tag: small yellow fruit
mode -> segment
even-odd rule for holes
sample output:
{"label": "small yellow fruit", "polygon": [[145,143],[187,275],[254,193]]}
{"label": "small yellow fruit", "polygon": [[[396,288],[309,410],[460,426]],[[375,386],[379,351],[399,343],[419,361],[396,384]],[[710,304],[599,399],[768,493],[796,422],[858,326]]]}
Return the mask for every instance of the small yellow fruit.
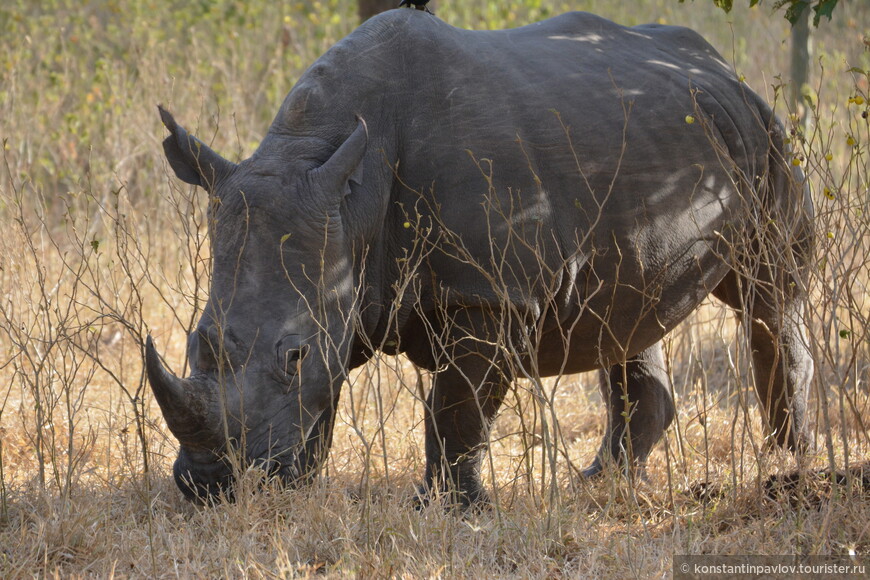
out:
{"label": "small yellow fruit", "polygon": [[826,237],[829,239],[833,239],[834,237],[834,233],[829,231],[829,232],[826,233]]}
{"label": "small yellow fruit", "polygon": [[855,146],[856,145],[856,141],[853,136],[849,135],[847,137],[847,145],[851,146]]}
{"label": "small yellow fruit", "polygon": [[826,161],[830,161],[834,158],[833,157],[832,153],[828,152],[825,156]]}
{"label": "small yellow fruit", "polygon": [[411,226],[410,222],[406,221],[403,223],[403,227],[406,229],[409,229]]}
{"label": "small yellow fruit", "polygon": [[823,193],[827,199],[831,200],[835,200],[835,196],[834,194],[829,187],[825,187],[824,186]]}
{"label": "small yellow fruit", "polygon": [[800,158],[796,157],[792,159],[792,165],[794,166],[798,166],[802,163],[801,162]]}
{"label": "small yellow fruit", "polygon": [[688,124],[692,124],[695,122],[695,118],[691,115],[686,115],[685,120],[686,123]]}

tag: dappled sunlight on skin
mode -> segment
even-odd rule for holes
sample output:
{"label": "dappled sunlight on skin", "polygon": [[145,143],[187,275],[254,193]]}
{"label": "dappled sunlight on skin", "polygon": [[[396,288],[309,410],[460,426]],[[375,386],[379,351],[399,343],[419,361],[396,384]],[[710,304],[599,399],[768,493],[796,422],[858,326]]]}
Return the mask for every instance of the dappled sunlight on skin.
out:
{"label": "dappled sunlight on skin", "polygon": [[553,40],[565,40],[588,43],[595,45],[600,44],[604,41],[604,37],[595,33],[589,33],[591,34],[573,35],[555,35],[547,37]]}

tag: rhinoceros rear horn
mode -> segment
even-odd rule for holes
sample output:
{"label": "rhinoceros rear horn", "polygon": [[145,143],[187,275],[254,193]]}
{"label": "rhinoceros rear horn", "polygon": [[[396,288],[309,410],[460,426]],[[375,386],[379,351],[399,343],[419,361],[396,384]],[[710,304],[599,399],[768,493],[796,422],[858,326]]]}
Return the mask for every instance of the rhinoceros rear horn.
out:
{"label": "rhinoceros rear horn", "polygon": [[326,163],[316,170],[322,183],[331,189],[341,191],[343,195],[349,195],[351,181],[361,185],[363,181],[363,170],[362,159],[366,150],[368,138],[367,125],[362,117],[357,116],[358,123],[354,131],[339,147]]}
{"label": "rhinoceros rear horn", "polygon": [[191,135],[177,123],[169,111],[158,105],[159,112],[163,123],[171,134],[162,143],[167,160],[178,178],[187,183],[200,186],[212,192],[215,183],[229,173],[235,168],[235,164],[223,158],[197,138]]}
{"label": "rhinoceros rear horn", "polygon": [[203,418],[195,413],[194,409],[202,408],[202,404],[197,404],[187,382],[177,377],[166,369],[163,364],[150,336],[146,340],[145,351],[146,373],[153,392],[166,421],[167,425],[175,436],[183,443],[199,443],[199,435],[203,433]]}

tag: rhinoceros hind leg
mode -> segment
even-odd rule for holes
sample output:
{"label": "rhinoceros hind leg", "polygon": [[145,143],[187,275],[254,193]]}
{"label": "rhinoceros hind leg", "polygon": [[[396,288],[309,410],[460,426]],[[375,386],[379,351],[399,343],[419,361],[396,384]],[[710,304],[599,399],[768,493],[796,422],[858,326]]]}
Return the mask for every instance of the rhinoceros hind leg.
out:
{"label": "rhinoceros hind leg", "polygon": [[607,426],[599,452],[592,464],[583,472],[584,476],[591,477],[601,473],[607,464],[642,466],[652,448],[661,437],[674,418],[675,409],[670,393],[668,376],[660,343],[656,343],[623,364],[615,365],[608,369],[600,371],[600,388],[607,407]]}
{"label": "rhinoceros hind leg", "polygon": [[715,296],[738,311],[742,323],[750,322],[749,337],[756,391],[768,431],[778,445],[797,452],[806,451],[811,447],[806,414],[808,390],[813,374],[814,364],[807,344],[803,302],[797,291],[798,285],[784,282],[773,284],[768,280],[785,280],[785,277],[771,275],[768,271],[764,276],[756,274],[753,282],[747,282],[732,271],[714,291]]}

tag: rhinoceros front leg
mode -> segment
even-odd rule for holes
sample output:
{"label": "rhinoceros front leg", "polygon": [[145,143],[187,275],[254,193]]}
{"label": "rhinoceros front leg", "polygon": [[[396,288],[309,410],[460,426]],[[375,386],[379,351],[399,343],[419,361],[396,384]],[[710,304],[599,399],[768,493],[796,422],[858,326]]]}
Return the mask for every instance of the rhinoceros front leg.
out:
{"label": "rhinoceros front leg", "polygon": [[[500,362],[501,358],[494,341],[477,338],[489,334],[481,328],[488,326],[482,318],[451,332],[450,344],[444,347],[445,365],[435,374],[432,389],[427,399],[426,418],[426,465],[425,484],[427,491],[438,490],[455,494],[455,502],[465,507],[478,502],[487,502],[488,498],[480,479],[481,462],[487,443],[491,424],[503,400],[509,381]],[[462,313],[463,317],[476,318],[466,313]]]}
{"label": "rhinoceros front leg", "polygon": [[633,465],[642,465],[654,445],[661,437],[674,418],[675,408],[670,394],[669,383],[660,342],[655,344],[624,363],[600,372],[600,386],[603,398],[607,405],[607,426],[599,452],[593,463],[583,473],[588,477],[600,473],[604,465],[612,463],[623,465],[630,461]]}

